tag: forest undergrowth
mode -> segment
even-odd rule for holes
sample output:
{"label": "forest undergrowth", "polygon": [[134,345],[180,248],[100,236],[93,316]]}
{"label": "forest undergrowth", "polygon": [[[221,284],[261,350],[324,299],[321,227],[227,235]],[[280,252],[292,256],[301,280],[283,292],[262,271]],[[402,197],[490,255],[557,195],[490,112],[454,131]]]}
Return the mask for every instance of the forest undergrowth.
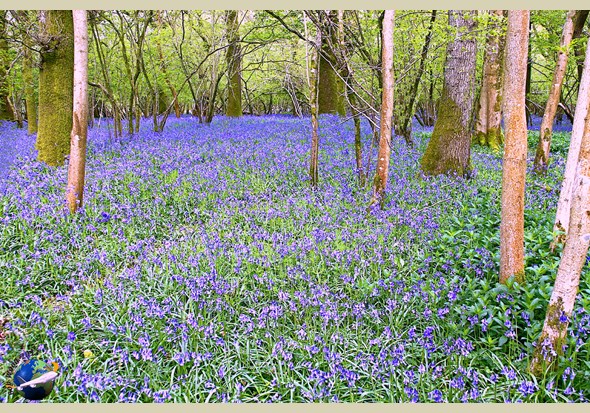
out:
{"label": "forest undergrowth", "polygon": [[[526,284],[498,285],[501,172],[502,156],[475,145],[472,149],[473,178],[420,177],[418,164],[432,130],[415,129],[415,149],[408,148],[401,137],[393,139],[385,209],[366,212],[371,189],[359,187],[354,167],[353,122],[327,116],[320,119],[319,188],[309,188],[310,120],[281,116],[230,118],[218,117],[207,127],[188,117],[169,120],[165,133],[154,134],[147,121],[137,136],[113,139],[105,121],[89,131],[85,204],[80,213],[71,218],[63,202],[68,166],[52,169],[35,160],[34,138],[10,124],[3,124],[0,140],[14,152],[14,162],[0,177],[0,402],[23,401],[7,387],[20,360],[31,357],[60,363],[60,376],[47,402],[206,402],[300,401],[351,402],[582,402],[590,399],[590,273],[585,266],[565,353],[557,370],[538,380],[525,371],[541,329],[559,261],[559,251],[550,252],[551,233],[569,141],[569,132],[555,130],[549,171],[543,179],[531,173],[538,132],[530,132],[525,212]],[[365,163],[371,146],[369,125],[363,125]]]}

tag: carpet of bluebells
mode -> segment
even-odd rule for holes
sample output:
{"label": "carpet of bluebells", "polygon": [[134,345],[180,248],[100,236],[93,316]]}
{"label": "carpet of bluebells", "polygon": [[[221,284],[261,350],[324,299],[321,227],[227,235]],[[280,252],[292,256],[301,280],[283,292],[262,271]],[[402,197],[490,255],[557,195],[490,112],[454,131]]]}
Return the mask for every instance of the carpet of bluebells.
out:
{"label": "carpet of bluebells", "polygon": [[[569,139],[568,124],[557,125],[552,150],[552,163],[546,177],[526,176],[526,284],[498,285],[501,156],[477,145],[472,152],[474,174],[470,180],[444,176],[425,178],[419,175],[419,161],[432,129],[414,128],[415,148],[408,148],[401,138],[393,138],[389,187],[385,209],[366,212],[371,190],[360,188],[354,172],[353,122],[327,116],[320,120],[320,187],[311,191],[307,172],[310,144],[310,120],[283,116],[218,118],[208,127],[189,117],[170,120],[164,133],[153,133],[147,120],[138,135],[118,139],[104,119],[90,131],[84,208],[74,218],[67,214],[63,197],[68,167],[49,168],[35,160],[34,137],[6,122],[0,131],[0,402],[23,402],[9,387],[17,363],[30,357],[60,363],[60,375],[48,402],[208,402],[552,402],[585,402],[590,398],[590,271],[585,267],[565,353],[557,370],[538,380],[525,371],[541,328],[559,260],[559,251],[550,253],[551,230]],[[368,124],[363,126],[365,152],[375,160]],[[538,133],[531,128],[529,170]]]}

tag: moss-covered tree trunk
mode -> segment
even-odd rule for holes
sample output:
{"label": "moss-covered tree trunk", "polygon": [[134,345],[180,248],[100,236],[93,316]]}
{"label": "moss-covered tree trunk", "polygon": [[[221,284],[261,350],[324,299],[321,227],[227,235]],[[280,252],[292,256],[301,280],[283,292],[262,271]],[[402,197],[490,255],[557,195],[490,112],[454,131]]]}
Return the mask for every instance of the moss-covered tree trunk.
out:
{"label": "moss-covered tree trunk", "polygon": [[36,145],[39,160],[51,166],[57,166],[62,165],[70,149],[70,134],[72,127],[73,88],[73,62],[74,58],[73,45],[73,27],[72,12],[68,10],[50,10],[45,13],[45,28],[49,36],[57,36],[58,41],[52,44],[52,48],[43,52],[41,56],[41,67],[39,75],[39,112],[38,131]]}
{"label": "moss-covered tree trunk", "polygon": [[37,133],[37,103],[35,93],[35,88],[33,74],[33,67],[31,53],[30,49],[25,45],[23,48],[23,61],[22,72],[24,87],[25,100],[28,126],[28,134],[32,134]]}
{"label": "moss-covered tree trunk", "polygon": [[505,41],[504,28],[504,12],[501,10],[496,10],[492,12],[492,21],[490,25],[490,31],[487,38],[484,59],[483,76],[479,104],[479,109],[476,122],[474,141],[483,146],[488,146],[498,153],[503,142],[503,135],[501,125],[503,58]]}
{"label": "moss-covered tree trunk", "polygon": [[538,173],[544,173],[548,167],[549,155],[553,125],[554,120],[560,100],[562,84],[566,73],[568,57],[569,54],[568,49],[573,36],[574,25],[573,21],[576,11],[571,9],[567,14],[561,38],[556,65],[539,133],[539,139],[534,164],[534,170]]}
{"label": "moss-covered tree trunk", "polygon": [[320,13],[321,49],[319,60],[318,108],[319,114],[334,114],[345,115],[344,98],[344,85],[342,79],[338,76],[337,69],[337,60],[334,54],[334,48],[337,43],[336,29],[337,25],[337,11],[332,10],[327,13]]}
{"label": "moss-covered tree trunk", "polygon": [[517,10],[508,12],[508,24],[506,44],[504,100],[505,127],[506,133],[502,173],[501,218],[500,231],[500,272],[499,281],[504,284],[512,276],[520,283],[524,282],[524,197],[526,169],[527,141],[527,130],[525,105],[526,93],[526,73],[528,41],[529,11]]}
{"label": "moss-covered tree trunk", "polygon": [[237,10],[230,10],[226,12],[226,19],[227,35],[229,44],[227,50],[226,59],[228,70],[228,79],[226,115],[232,117],[238,117],[242,116],[241,69],[241,53],[239,33],[238,16]]}
{"label": "moss-covered tree trunk", "polygon": [[9,99],[8,72],[8,68],[10,63],[8,54],[9,52],[8,44],[6,40],[6,11],[0,11],[0,120],[12,120],[15,118],[15,114],[13,113]]}
{"label": "moss-covered tree trunk", "polygon": [[563,354],[564,347],[566,343],[568,326],[571,318],[576,297],[578,293],[581,271],[586,264],[588,251],[590,244],[590,117],[586,116],[581,145],[573,189],[569,227],[552,294],[550,299],[542,332],[535,348],[529,371],[538,377],[542,377],[547,370],[557,367],[558,357]]}
{"label": "moss-covered tree trunk", "polygon": [[466,175],[470,168],[471,121],[473,108],[476,60],[476,40],[473,32],[475,27],[474,12],[451,11],[449,13],[449,25],[456,30],[455,39],[448,44],[447,51],[447,58],[444,71],[444,83],[441,97],[438,103],[438,111],[433,133],[421,162],[422,171],[427,175],[450,174]]}
{"label": "moss-covered tree trunk", "polygon": [[69,211],[72,215],[82,206],[84,188],[88,121],[88,36],[87,15],[85,10],[73,10],[74,36],[74,75],[73,82],[74,86],[73,101],[73,125],[70,142],[71,147],[68,169],[68,181],[66,189],[66,199]]}
{"label": "moss-covered tree trunk", "polygon": [[390,158],[390,146],[392,130],[393,103],[394,97],[394,85],[393,54],[394,44],[393,39],[395,10],[386,10],[382,22],[382,82],[383,86],[380,119],[380,136],[377,165],[374,181],[373,193],[371,205],[378,203],[382,209],[384,205],[384,199],[388,178],[388,173]]}
{"label": "moss-covered tree trunk", "polygon": [[559,198],[554,226],[554,238],[553,245],[561,243],[565,240],[565,236],[569,231],[570,215],[574,184],[575,175],[582,143],[584,127],[586,120],[590,115],[590,38],[587,44],[585,61],[579,89],[570,142],[563,180]]}

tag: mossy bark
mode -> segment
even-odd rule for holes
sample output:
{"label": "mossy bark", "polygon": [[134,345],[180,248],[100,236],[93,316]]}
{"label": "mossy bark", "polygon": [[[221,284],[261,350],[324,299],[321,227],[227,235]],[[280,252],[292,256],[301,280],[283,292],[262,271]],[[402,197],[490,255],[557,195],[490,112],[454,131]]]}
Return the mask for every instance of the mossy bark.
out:
{"label": "mossy bark", "polygon": [[59,40],[53,49],[42,53],[41,58],[41,67],[39,77],[39,117],[36,147],[38,151],[38,159],[50,166],[57,166],[62,165],[70,149],[70,133],[72,129],[73,89],[73,63],[74,59],[73,44],[73,29],[72,10],[52,10],[46,12],[46,29],[49,35],[56,36]]}
{"label": "mossy bark", "polygon": [[483,146],[488,146],[496,152],[500,152],[501,147],[503,143],[503,133],[501,127],[502,101],[503,66],[503,57],[504,53],[505,37],[502,33],[505,26],[504,11],[500,10],[494,10],[492,16],[491,31],[487,38],[484,59],[482,85],[478,108],[478,114],[475,126],[475,133],[473,141]]}
{"label": "mossy bark", "polygon": [[228,91],[227,98],[226,115],[230,117],[241,117],[243,111],[242,106],[241,63],[241,50],[239,41],[238,10],[228,10],[226,16],[227,33],[229,44],[226,56],[228,71],[228,75],[229,81],[227,91]]}
{"label": "mossy bark", "polygon": [[8,50],[9,52],[8,44],[5,38],[6,34],[6,11],[1,11],[0,14],[0,120],[13,120],[15,117],[9,101],[8,78],[8,71],[9,61]]}
{"label": "mossy bark", "polygon": [[37,100],[35,94],[35,88],[33,76],[33,72],[31,55],[31,51],[25,46],[23,50],[23,66],[22,73],[23,77],[24,89],[26,108],[28,128],[28,134],[32,134],[37,133]]}
{"label": "mossy bark", "polygon": [[421,161],[422,172],[427,175],[450,174],[467,175],[470,171],[471,121],[473,109],[476,55],[476,42],[472,33],[475,27],[474,12],[451,11],[449,13],[449,24],[457,30],[458,36],[447,46],[447,59],[444,72],[444,82],[442,94],[438,104],[437,118],[431,139]]}
{"label": "mossy bark", "polygon": [[345,109],[343,100],[344,92],[344,85],[342,80],[338,75],[336,71],[336,58],[334,54],[333,46],[337,44],[336,34],[334,28],[336,25],[336,11],[329,11],[327,20],[322,19],[321,34],[321,51],[319,59],[318,103],[318,114],[334,114],[345,115]]}

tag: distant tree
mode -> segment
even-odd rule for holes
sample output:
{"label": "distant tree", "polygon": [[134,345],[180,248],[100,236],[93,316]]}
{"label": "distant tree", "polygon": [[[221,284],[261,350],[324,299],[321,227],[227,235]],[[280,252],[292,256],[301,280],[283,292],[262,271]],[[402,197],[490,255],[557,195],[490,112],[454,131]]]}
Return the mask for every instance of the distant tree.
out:
{"label": "distant tree", "polygon": [[87,15],[85,10],[72,10],[73,18],[74,40],[74,76],[73,83],[74,87],[73,100],[73,126],[71,131],[70,148],[70,156],[68,168],[68,181],[66,189],[66,199],[70,213],[74,214],[83,202],[83,197],[85,173],[86,150],[88,122],[88,34]]}
{"label": "distant tree", "polygon": [[590,113],[590,38],[586,50],[586,56],[579,89],[570,142],[563,180],[558,203],[554,225],[554,236],[553,247],[564,242],[566,234],[569,232],[571,219],[570,217],[574,192],[574,185],[584,132],[584,125]]}
{"label": "distant tree", "polygon": [[502,104],[503,66],[503,60],[505,40],[505,12],[502,10],[495,10],[490,13],[491,21],[487,37],[484,55],[483,76],[479,102],[479,108],[475,126],[475,141],[483,146],[488,146],[498,153],[503,142],[503,135],[501,126]]}
{"label": "distant tree", "polygon": [[10,64],[9,55],[9,46],[6,39],[7,33],[6,21],[8,14],[6,11],[0,11],[0,120],[15,120],[15,114],[12,109],[9,98],[8,75],[8,68]]}
{"label": "distant tree", "polygon": [[543,173],[547,170],[553,125],[554,120],[560,100],[562,84],[566,73],[568,57],[569,53],[568,49],[573,36],[574,24],[573,20],[576,14],[576,10],[570,10],[567,14],[560,42],[556,66],[550,88],[549,95],[545,109],[539,133],[539,142],[537,148],[534,164],[534,170],[538,173]]}
{"label": "distant tree", "polygon": [[526,169],[527,141],[527,130],[525,105],[529,15],[529,11],[517,10],[509,10],[508,15],[508,21],[505,62],[504,70],[505,74],[504,97],[505,143],[502,173],[501,218],[500,231],[500,282],[505,284],[512,275],[516,281],[520,283],[524,282],[524,196]]}
{"label": "distant tree", "polygon": [[388,171],[390,159],[390,148],[392,129],[393,101],[394,95],[393,46],[393,39],[395,10],[386,10],[384,16],[382,24],[382,75],[383,83],[382,100],[380,122],[380,137],[376,173],[374,179],[373,196],[371,201],[371,205],[378,203],[382,208],[384,203],[384,199],[388,176]]}
{"label": "distant tree", "polygon": [[226,56],[229,80],[226,111],[226,115],[232,117],[238,117],[242,116],[242,103],[241,80],[241,54],[238,19],[238,10],[228,10],[226,13],[227,37],[229,43]]}
{"label": "distant tree", "polygon": [[73,27],[72,12],[68,10],[50,10],[41,13],[41,21],[45,41],[42,46],[41,65],[39,76],[39,112],[38,131],[36,145],[39,160],[50,166],[57,166],[62,165],[70,149],[70,134],[72,127],[73,88],[73,63],[74,57],[73,46]]}
{"label": "distant tree", "polygon": [[[543,376],[546,371],[557,367],[558,357],[563,355],[567,337],[567,329],[572,316],[575,300],[578,293],[581,271],[586,264],[588,251],[590,244],[590,116],[586,115],[584,121],[580,120],[576,109],[576,115],[578,121],[573,130],[581,139],[578,158],[573,181],[569,222],[569,228],[565,240],[565,244],[552,293],[548,306],[543,329],[534,351],[533,357],[529,366],[529,371],[538,377]],[[590,99],[590,94],[586,89],[584,95],[579,95],[578,105],[587,107],[587,103]],[[585,77],[590,71],[590,46],[586,50]]]}
{"label": "distant tree", "polygon": [[[425,70],[428,54],[433,32],[433,26],[436,19],[437,10],[432,10],[428,28],[420,55],[420,60],[418,69],[411,84],[409,91],[406,96],[399,100],[402,103],[407,100],[407,104],[402,106],[397,112],[395,119],[394,126],[396,134],[403,137],[408,145],[413,146],[413,141],[411,136],[412,128],[412,119],[415,113],[415,104],[417,99],[419,86]],[[400,95],[398,92],[396,96]]]}
{"label": "distant tree", "polygon": [[450,10],[448,13],[449,25],[455,29],[455,39],[449,43],[447,50],[447,58],[444,71],[444,84],[441,97],[438,103],[437,118],[431,138],[421,161],[422,171],[427,175],[434,175],[450,173],[456,173],[462,176],[468,174],[470,167],[471,123],[472,117],[476,62],[476,40],[474,34],[475,24],[473,11],[465,11]]}

